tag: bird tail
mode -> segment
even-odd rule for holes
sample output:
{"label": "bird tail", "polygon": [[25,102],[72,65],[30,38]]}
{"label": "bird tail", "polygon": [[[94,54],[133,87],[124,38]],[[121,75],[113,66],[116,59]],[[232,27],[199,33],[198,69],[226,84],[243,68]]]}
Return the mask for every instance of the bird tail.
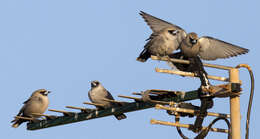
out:
{"label": "bird tail", "polygon": [[126,115],[122,113],[122,114],[113,115],[117,118],[115,119],[119,120],[126,119],[128,117]]}
{"label": "bird tail", "polygon": [[20,119],[16,119],[10,122],[13,123],[13,122],[15,123],[11,126],[14,128],[20,127],[18,126],[23,123],[24,122],[26,122],[24,120]]}
{"label": "bird tail", "polygon": [[149,53],[147,49],[144,49],[140,54],[138,58],[135,60],[142,62],[148,61],[146,60],[151,57],[150,51]]}

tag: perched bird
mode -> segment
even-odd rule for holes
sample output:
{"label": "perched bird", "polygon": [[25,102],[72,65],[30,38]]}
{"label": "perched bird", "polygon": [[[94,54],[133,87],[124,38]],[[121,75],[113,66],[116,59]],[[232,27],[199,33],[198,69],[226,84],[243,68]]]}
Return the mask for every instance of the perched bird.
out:
{"label": "perched bird", "polygon": [[189,67],[185,70],[194,72],[196,75],[200,77],[201,83],[203,87],[209,88],[210,84],[210,83],[207,77],[207,74],[200,59],[200,58],[204,60],[215,60],[221,58],[227,58],[247,53],[249,50],[245,48],[240,47],[211,37],[206,36],[199,38],[196,33],[192,32],[191,32],[184,38],[180,46],[181,51],[182,55],[188,59],[191,63]]}
{"label": "perched bird", "polygon": [[[38,113],[43,114],[46,110],[48,106],[49,102],[48,98],[48,94],[51,92],[44,89],[40,89],[35,91],[34,91],[29,99],[22,104],[24,104],[23,106],[17,115],[18,116],[33,118],[37,118],[41,116],[38,116],[32,114],[34,113]],[[10,122],[14,122],[15,123],[11,126],[15,128],[16,128],[21,124],[24,122],[26,122],[26,120],[22,119],[14,119],[14,120]]]}
{"label": "perched bird", "polygon": [[[96,106],[98,110],[102,109],[106,109],[106,108],[122,106],[120,103],[114,103],[103,100],[106,99],[114,100],[113,96],[104,88],[100,82],[95,80],[91,82],[91,89],[88,93],[89,98],[91,102],[99,104],[103,104],[104,106],[105,107]],[[126,118],[126,114],[125,116],[123,113],[118,114],[114,115],[117,119],[117,120],[121,120]]]}
{"label": "perched bird", "polygon": [[178,49],[180,44],[182,40],[182,36],[179,35],[185,35],[181,32],[178,32],[183,30],[181,28],[177,26],[167,22],[155,17],[143,12],[140,13],[140,14],[145,20],[152,30],[153,32],[147,40],[149,41],[145,44],[144,49],[140,54],[137,60],[141,62],[144,62],[152,56],[150,55],[161,56],[166,56],[170,54],[175,50]]}
{"label": "perched bird", "polygon": [[182,42],[180,47],[181,51],[185,56],[190,57],[194,57],[198,56],[202,59],[207,60],[215,60],[219,58],[227,58],[240,55],[243,54],[248,53],[249,50],[248,49],[237,46],[223,41],[207,36],[206,36],[199,38],[196,33],[192,32],[188,34],[187,35]]}

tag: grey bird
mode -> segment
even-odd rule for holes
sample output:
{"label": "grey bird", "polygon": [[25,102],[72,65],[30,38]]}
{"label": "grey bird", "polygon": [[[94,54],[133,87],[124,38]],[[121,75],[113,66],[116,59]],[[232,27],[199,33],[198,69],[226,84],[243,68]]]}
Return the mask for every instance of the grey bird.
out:
{"label": "grey bird", "polygon": [[[192,32],[188,34],[181,27],[160,19],[141,11],[140,13],[150,27],[154,31],[150,38],[148,43],[145,46],[145,50],[141,53],[139,57],[141,60],[147,58],[150,54],[155,55],[164,56],[163,51],[169,55],[171,52],[180,48],[183,55],[187,57],[193,57],[198,56],[204,60],[215,60],[221,58],[227,58],[247,53],[249,50],[245,48],[228,43],[208,36],[204,36],[199,38],[196,33]],[[174,34],[170,36],[171,29]]]}
{"label": "grey bird", "polygon": [[[98,110],[105,109],[112,107],[114,107],[123,106],[119,103],[114,103],[103,100],[106,99],[114,100],[113,96],[111,95],[109,91],[107,91],[99,81],[96,80],[91,82],[91,89],[88,93],[89,98],[91,102],[99,104],[103,104],[104,106],[105,107],[96,106]],[[122,113],[114,115],[117,119],[117,120],[121,120],[127,118],[125,117],[127,116]]]}
{"label": "grey bird", "polygon": [[192,71],[200,77],[202,84],[202,86],[204,86],[209,89],[210,84],[208,78],[207,79],[207,74],[203,67],[203,65],[200,59],[200,58],[204,60],[215,60],[221,58],[227,58],[237,56],[243,54],[248,53],[249,50],[229,43],[220,40],[207,36],[206,36],[199,38],[196,33],[192,32],[191,32],[184,38],[180,46],[181,51],[182,55],[188,59],[191,63],[187,69],[184,70]]}
{"label": "grey bird", "polygon": [[[138,60],[143,62],[147,60],[151,55],[163,56],[167,56],[175,58],[179,58],[188,60],[192,63],[188,66],[181,64],[177,64],[173,62],[172,63],[177,69],[190,72],[194,72],[198,76],[199,76],[201,80],[202,86],[206,86],[208,88],[210,84],[207,78],[207,74],[203,67],[203,65],[200,59],[207,60],[215,60],[221,58],[227,58],[237,56],[243,54],[248,53],[248,49],[225,42],[208,36],[204,36],[199,38],[196,33],[192,32],[188,34],[185,31],[185,30],[178,26],[150,15],[141,11],[141,15],[153,31],[153,33],[150,38],[143,51],[137,59]],[[172,29],[174,33],[172,36],[166,33],[160,33],[168,29],[168,32]],[[181,52],[173,54],[169,54],[177,49],[181,49]],[[156,40],[155,38],[159,36],[163,39]],[[165,51],[164,55],[161,51]]]}
{"label": "grey bird", "polygon": [[137,59],[138,61],[143,62],[147,61],[151,56],[151,55],[160,56],[166,56],[170,54],[175,50],[178,49],[183,37],[185,37],[181,35],[185,35],[184,32],[179,32],[183,30],[181,28],[177,26],[160,19],[141,11],[140,14],[151,28],[153,32],[147,40],[149,41],[144,45],[144,50],[142,51]]}
{"label": "grey bird", "polygon": [[182,42],[180,48],[182,53],[187,57],[194,57],[198,56],[202,59],[207,60],[215,60],[221,58],[227,58],[237,56],[243,54],[248,53],[249,50],[248,49],[237,46],[223,41],[218,39],[207,36],[202,36],[204,37],[199,38],[196,33],[192,32],[188,34],[187,35]]}
{"label": "grey bird", "polygon": [[[51,92],[44,89],[40,89],[35,91],[34,91],[28,100],[23,103],[24,104],[17,115],[18,116],[33,118],[37,118],[41,116],[38,116],[32,114],[35,113],[43,114],[46,110],[48,106],[49,102],[48,98],[48,94]],[[26,120],[22,119],[14,119],[14,120],[10,122],[14,123],[13,122],[15,123],[11,126],[15,128],[16,128],[21,124],[24,122],[26,122]]]}

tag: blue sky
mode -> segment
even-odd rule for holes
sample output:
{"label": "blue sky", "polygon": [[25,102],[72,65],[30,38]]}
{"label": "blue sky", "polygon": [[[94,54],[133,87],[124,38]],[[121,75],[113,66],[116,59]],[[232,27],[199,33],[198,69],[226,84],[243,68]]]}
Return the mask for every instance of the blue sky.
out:
{"label": "blue sky", "polygon": [[[139,1],[135,0],[129,1],[116,0],[112,1],[97,1],[78,0],[74,1],[64,0],[47,0],[43,1],[23,0],[0,1],[0,61],[1,65],[0,72],[0,79],[2,99],[1,103],[2,114],[0,120],[1,124],[0,128],[2,138],[22,138],[26,139],[67,138],[76,137],[80,139],[87,138],[123,138],[127,139],[138,138],[173,138],[178,136],[175,128],[157,125],[150,125],[150,118],[172,122],[173,118],[169,116],[163,111],[152,109],[129,113],[127,120],[117,121],[113,116],[35,131],[27,131],[25,124],[17,129],[11,128],[10,122],[22,106],[23,103],[35,89],[44,88],[51,90],[49,108],[65,110],[65,105],[84,106],[82,102],[89,100],[87,96],[91,80],[99,80],[118,100],[129,101],[115,96],[120,94],[125,95],[149,89],[181,90],[185,91],[197,89],[200,84],[199,80],[194,78],[185,78],[174,75],[161,74],[154,71],[154,67],[169,68],[164,62],[153,61],[149,60],[145,63],[140,63],[135,60],[143,48],[145,41],[149,36],[151,31],[138,13],[141,10],[182,27],[188,32],[196,32],[200,36],[211,36],[250,49],[249,54],[225,60],[219,60],[210,62],[224,65],[235,66],[240,63],[248,63],[253,69],[256,80],[256,88],[252,111],[250,134],[252,138],[260,135],[256,126],[260,122],[257,118],[259,114],[256,110],[256,106],[260,104],[257,100],[259,96],[257,84],[260,67],[257,63],[259,56],[256,52],[260,52],[258,45],[260,31],[259,27],[260,21],[258,17],[259,11],[259,1],[253,0],[243,1],[227,0],[209,1],[204,0],[194,1]],[[241,132],[243,138],[245,133],[245,121],[249,92],[249,76],[246,70],[241,70],[240,78],[243,82],[243,92],[241,96],[242,125]],[[229,113],[228,99],[215,99],[215,107],[209,111]],[[206,68],[209,74],[227,76],[226,72]],[[226,134],[210,132],[207,138],[225,138]],[[181,123],[193,123],[194,119],[182,118]],[[193,133],[184,129],[187,136],[194,137]],[[224,121],[215,125],[226,128]],[[207,118],[205,124],[206,126],[213,118]],[[213,85],[222,83],[212,81]],[[46,114],[57,114],[47,111]],[[193,104],[199,104],[197,100]]]}

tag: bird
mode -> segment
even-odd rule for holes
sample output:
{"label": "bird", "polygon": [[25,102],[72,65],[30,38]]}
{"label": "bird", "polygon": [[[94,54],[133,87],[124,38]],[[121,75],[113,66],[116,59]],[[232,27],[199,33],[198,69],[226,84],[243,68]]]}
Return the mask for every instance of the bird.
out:
{"label": "bird", "polygon": [[181,54],[185,57],[191,62],[189,67],[186,70],[194,72],[200,79],[202,84],[205,88],[209,88],[210,87],[210,83],[207,76],[208,75],[203,66],[201,59],[206,60],[210,60],[223,59],[232,57],[248,53],[249,51],[248,49],[237,46],[232,44],[212,37],[206,36],[201,37],[199,38],[197,34],[195,32],[191,32],[190,34],[189,32],[180,44]]}
{"label": "bird", "polygon": [[143,50],[139,55],[137,59],[137,61],[144,62],[148,60],[151,56],[151,55],[160,56],[166,56],[170,54],[174,51],[178,49],[180,44],[182,40],[182,36],[180,35],[184,35],[183,32],[178,32],[183,30],[179,27],[170,23],[160,19],[141,11],[140,14],[151,28],[153,32],[147,40],[148,41],[145,45]]}
{"label": "bird", "polygon": [[[192,57],[199,56],[201,59],[206,60],[215,60],[221,58],[227,58],[237,56],[239,55],[248,53],[250,51],[247,49],[224,41],[208,36],[203,36],[199,38],[197,34],[193,32],[187,34],[184,29],[176,25],[163,20],[141,11],[140,14],[142,16],[153,31],[153,33],[150,37],[149,40],[150,40],[145,46],[146,51],[149,50],[152,44],[156,44],[160,43],[152,39],[154,38],[159,35],[157,35],[157,34],[166,30],[171,28],[174,33],[174,37],[170,36],[171,40],[165,41],[160,41],[168,44],[173,43],[173,46],[167,46],[169,47],[173,47],[175,51],[176,50],[180,49],[183,55],[187,57]],[[148,45],[152,40],[154,41],[149,45]],[[166,36],[166,33],[164,33],[163,36]],[[167,42],[169,41],[174,41],[172,42]]]}
{"label": "bird", "polygon": [[[96,80],[93,81],[91,81],[91,88],[89,92],[88,91],[88,96],[91,102],[104,105],[103,107],[99,106],[97,106],[95,107],[99,110],[110,108],[113,107],[118,107],[123,105],[119,103],[114,103],[103,100],[106,99],[114,100],[114,99],[110,92],[106,90],[100,82]],[[127,118],[125,114],[121,113],[120,114],[116,114],[113,116],[115,116],[117,120],[121,120]]]}
{"label": "bird", "polygon": [[249,51],[248,49],[240,47],[230,43],[214,38],[213,37],[205,36],[199,38],[197,34],[194,32],[192,32],[188,34],[187,35],[183,40],[180,46],[181,51],[184,56],[189,57],[194,57],[199,56],[201,59],[206,60],[214,60],[222,58],[222,59],[237,56],[239,55],[248,53]]}
{"label": "bird", "polygon": [[[46,110],[49,104],[48,94],[52,91],[49,91],[45,89],[39,89],[35,91],[34,91],[28,100],[25,101],[23,107],[22,107],[17,115],[18,116],[33,118],[39,118],[40,116],[33,115],[33,113],[36,113],[43,114]],[[20,119],[15,118],[11,123],[13,123],[12,126],[12,127],[16,128],[19,127],[20,124],[27,121],[28,120]]]}
{"label": "bird", "polygon": [[[184,66],[183,64],[179,64],[173,63],[178,69],[191,72],[195,70],[204,70],[204,67],[197,67],[202,65],[201,59],[206,60],[210,60],[223,59],[232,57],[247,53],[250,51],[247,49],[221,40],[208,36],[203,36],[199,38],[195,32],[188,33],[180,27],[176,25],[163,20],[142,11],[141,10],[140,14],[145,20],[145,21],[149,26],[153,32],[149,39],[149,40],[145,46],[145,48],[137,59],[139,61],[146,61],[151,55],[162,56],[168,56],[171,58],[179,58],[191,61],[191,66]],[[168,29],[168,33],[171,28],[174,34],[170,35],[164,32]],[[165,55],[158,53],[163,50],[169,53],[164,53]],[[171,53],[178,49],[181,51],[177,53]],[[164,39],[154,39],[159,36]],[[165,49],[167,48],[173,48],[171,49]],[[194,71],[197,72],[202,72],[200,71]],[[206,74],[202,75],[205,76]],[[171,51],[166,50],[172,50]],[[204,72],[206,71],[201,71]]]}

